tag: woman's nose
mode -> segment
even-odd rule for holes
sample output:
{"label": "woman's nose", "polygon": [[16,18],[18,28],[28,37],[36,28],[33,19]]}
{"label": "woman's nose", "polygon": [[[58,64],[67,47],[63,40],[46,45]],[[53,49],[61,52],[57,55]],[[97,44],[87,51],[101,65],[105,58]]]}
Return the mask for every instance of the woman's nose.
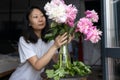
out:
{"label": "woman's nose", "polygon": [[42,18],[39,18],[40,23],[42,20]]}

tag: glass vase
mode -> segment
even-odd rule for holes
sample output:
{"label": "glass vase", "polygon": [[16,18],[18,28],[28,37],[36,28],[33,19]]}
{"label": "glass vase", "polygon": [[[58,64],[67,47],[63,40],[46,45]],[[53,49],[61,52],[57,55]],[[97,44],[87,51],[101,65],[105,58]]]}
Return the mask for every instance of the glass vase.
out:
{"label": "glass vase", "polygon": [[59,67],[61,68],[62,67],[69,68],[71,63],[70,55],[68,50],[68,46],[69,45],[65,44],[61,46],[59,52]]}

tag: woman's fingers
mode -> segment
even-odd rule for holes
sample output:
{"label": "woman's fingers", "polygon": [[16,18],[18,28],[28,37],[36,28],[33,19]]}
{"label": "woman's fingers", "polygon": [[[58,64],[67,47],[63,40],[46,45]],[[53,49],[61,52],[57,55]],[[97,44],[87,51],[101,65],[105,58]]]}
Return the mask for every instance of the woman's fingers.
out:
{"label": "woman's fingers", "polygon": [[61,37],[60,40],[62,42],[66,40],[67,40],[68,36],[63,36],[65,37]]}
{"label": "woman's fingers", "polygon": [[62,34],[64,35],[59,35],[57,38],[59,42],[62,42],[67,39],[68,35],[67,37],[67,33]]}
{"label": "woman's fingers", "polygon": [[62,35],[61,36],[62,39],[64,37],[67,36],[67,32],[65,33]]}
{"label": "woman's fingers", "polygon": [[68,43],[72,42],[70,41],[74,39],[74,35],[70,35],[68,41]]}
{"label": "woman's fingers", "polygon": [[70,43],[73,38],[74,37],[70,35],[69,37],[67,33],[65,33],[62,35],[57,36],[55,40],[55,44],[58,48],[62,46],[63,44]]}
{"label": "woman's fingers", "polygon": [[61,47],[64,43],[65,45],[68,41],[68,40],[64,40],[61,44]]}
{"label": "woman's fingers", "polygon": [[59,39],[61,42],[67,38],[67,33],[62,34],[64,35],[59,35]]}
{"label": "woman's fingers", "polygon": [[67,43],[68,39],[67,40],[67,36],[68,38],[67,33],[62,34],[64,35],[60,35],[56,37],[55,42],[55,46],[59,48],[60,47],[64,44]]}

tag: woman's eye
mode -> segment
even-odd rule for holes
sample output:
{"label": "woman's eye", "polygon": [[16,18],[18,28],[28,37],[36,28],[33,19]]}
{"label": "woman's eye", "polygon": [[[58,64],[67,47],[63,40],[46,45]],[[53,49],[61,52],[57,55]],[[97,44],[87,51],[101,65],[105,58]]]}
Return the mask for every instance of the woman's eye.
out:
{"label": "woman's eye", "polygon": [[44,15],[34,15],[33,18],[40,18],[44,17]]}
{"label": "woman's eye", "polygon": [[38,16],[33,16],[33,18],[38,18]]}

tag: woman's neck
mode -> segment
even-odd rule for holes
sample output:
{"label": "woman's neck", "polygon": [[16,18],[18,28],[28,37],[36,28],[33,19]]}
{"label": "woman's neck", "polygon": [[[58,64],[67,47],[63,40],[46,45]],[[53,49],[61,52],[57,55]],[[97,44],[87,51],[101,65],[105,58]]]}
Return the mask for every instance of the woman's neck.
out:
{"label": "woman's neck", "polygon": [[41,38],[41,31],[34,31],[36,35],[40,38]]}

